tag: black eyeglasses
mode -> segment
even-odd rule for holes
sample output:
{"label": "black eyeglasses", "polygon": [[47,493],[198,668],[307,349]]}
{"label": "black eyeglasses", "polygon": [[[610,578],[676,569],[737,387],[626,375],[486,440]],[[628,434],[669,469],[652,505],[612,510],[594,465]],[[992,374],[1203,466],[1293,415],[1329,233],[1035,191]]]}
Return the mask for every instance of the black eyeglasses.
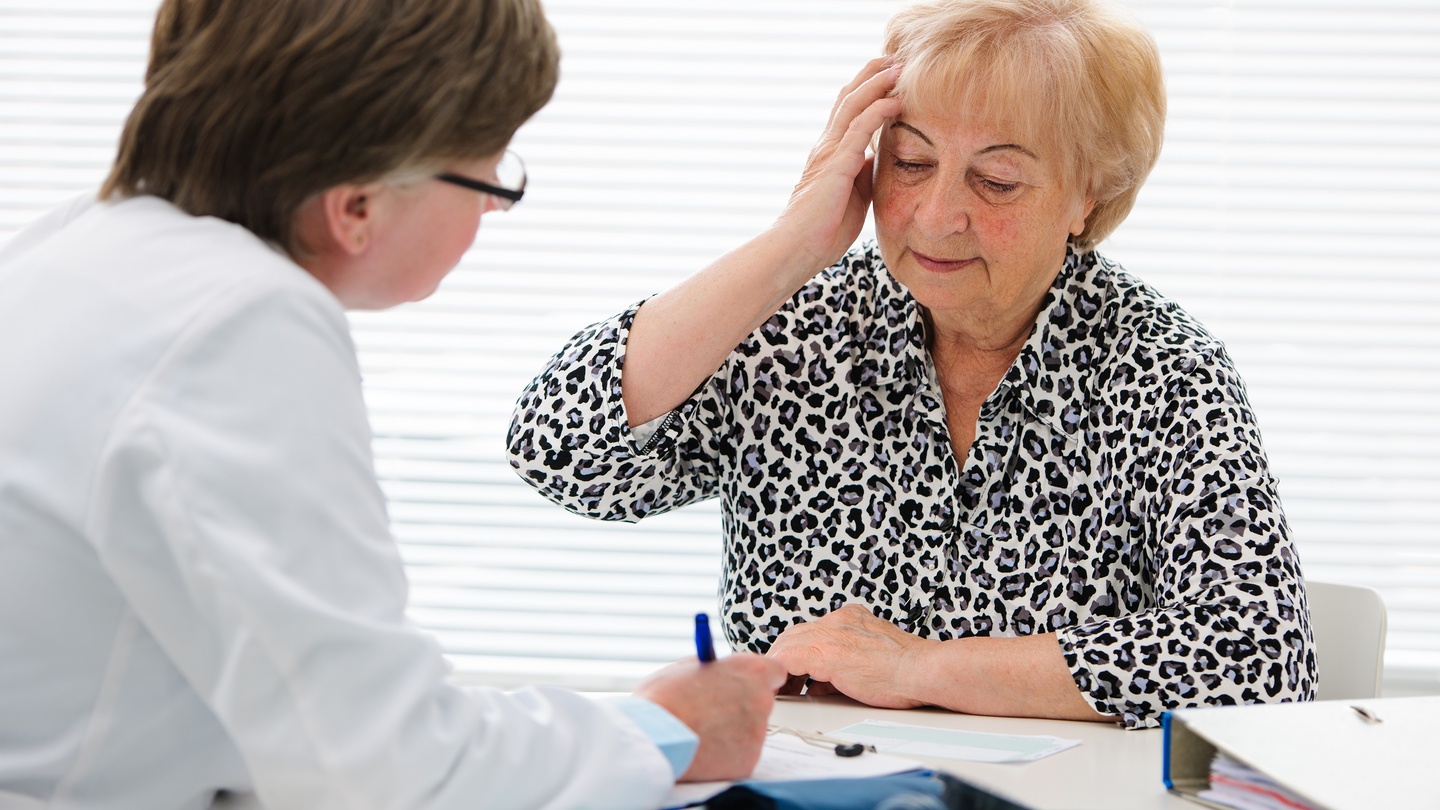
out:
{"label": "black eyeglasses", "polygon": [[496,167],[496,184],[477,180],[454,173],[443,173],[436,175],[436,179],[489,195],[495,199],[495,209],[503,211],[509,210],[514,204],[522,199],[527,179],[523,163],[514,152],[506,150]]}

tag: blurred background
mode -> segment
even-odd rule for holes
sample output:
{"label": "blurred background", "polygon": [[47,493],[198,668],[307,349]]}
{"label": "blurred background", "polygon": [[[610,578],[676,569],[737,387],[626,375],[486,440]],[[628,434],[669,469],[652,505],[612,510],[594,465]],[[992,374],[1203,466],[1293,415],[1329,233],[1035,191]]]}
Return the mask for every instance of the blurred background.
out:
{"label": "blurred background", "polygon": [[[517,392],[573,332],[683,278],[768,225],[781,209],[839,89],[878,48],[884,23],[904,2],[874,0],[547,0],[564,52],[559,91],[513,143],[530,170],[526,200],[507,214],[486,217],[476,246],[433,299],[388,312],[352,315],[376,437],[377,464],[413,584],[413,619],[439,636],[463,679],[505,685],[541,681],[591,689],[623,689],[666,661],[692,654],[691,614],[715,610],[720,541],[719,509],[708,503],[631,526],[587,522],[545,502],[514,475],[504,460],[503,439]],[[1166,147],[1133,215],[1100,249],[1183,305],[1225,341],[1249,386],[1307,577],[1379,588],[1390,612],[1384,695],[1440,694],[1440,7],[1431,0],[1132,0],[1124,3],[1152,29],[1165,61],[1170,99]],[[0,244],[50,206],[99,186],[140,85],[156,0],[0,0]]]}

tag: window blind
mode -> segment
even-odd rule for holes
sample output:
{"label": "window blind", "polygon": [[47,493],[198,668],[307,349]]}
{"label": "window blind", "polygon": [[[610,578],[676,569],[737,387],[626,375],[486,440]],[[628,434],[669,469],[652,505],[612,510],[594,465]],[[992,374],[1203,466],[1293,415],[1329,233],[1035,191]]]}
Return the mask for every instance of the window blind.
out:
{"label": "window blind", "polygon": [[1378,587],[1390,611],[1385,692],[1440,692],[1440,533],[1436,529],[1440,436],[1440,164],[1440,11],[1432,2],[1267,1],[1259,2],[1146,2],[1136,8],[1155,32],[1165,61],[1171,104],[1165,152],[1131,219],[1104,249],[1181,303],[1226,342],[1248,386],[1308,578]]}
{"label": "window blind", "polygon": [[[504,462],[503,438],[515,397],[552,351],[577,330],[673,283],[760,230],[779,212],[839,89],[877,48],[884,21],[904,3],[889,0],[552,0],[546,4],[565,51],[557,97],[515,139],[532,177],[524,204],[484,221],[476,247],[433,299],[393,311],[352,316],[375,430],[377,464],[411,579],[414,621],[435,632],[465,678],[507,685],[536,680],[597,689],[626,688],[648,671],[691,652],[688,615],[714,609],[720,546],[718,510],[710,503],[631,525],[600,524],[571,516],[534,494]],[[1308,576],[1379,587],[1391,612],[1386,693],[1440,692],[1440,503],[1440,37],[1440,13],[1429,0],[1232,0],[1137,0],[1129,4],[1156,34],[1166,65],[1171,107],[1165,151],[1131,218],[1101,249],[1181,303],[1226,342],[1249,386]],[[52,205],[103,180],[120,126],[139,89],[155,0],[0,0],[0,241]]]}

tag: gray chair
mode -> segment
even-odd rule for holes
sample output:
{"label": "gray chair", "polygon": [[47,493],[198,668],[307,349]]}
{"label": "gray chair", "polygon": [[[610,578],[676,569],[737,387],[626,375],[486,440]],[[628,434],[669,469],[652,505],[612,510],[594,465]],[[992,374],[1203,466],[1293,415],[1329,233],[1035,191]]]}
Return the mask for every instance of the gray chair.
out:
{"label": "gray chair", "polygon": [[1380,696],[1386,633],[1386,609],[1379,592],[1369,587],[1311,581],[1306,581],[1306,586],[1319,673],[1317,700],[1372,698]]}

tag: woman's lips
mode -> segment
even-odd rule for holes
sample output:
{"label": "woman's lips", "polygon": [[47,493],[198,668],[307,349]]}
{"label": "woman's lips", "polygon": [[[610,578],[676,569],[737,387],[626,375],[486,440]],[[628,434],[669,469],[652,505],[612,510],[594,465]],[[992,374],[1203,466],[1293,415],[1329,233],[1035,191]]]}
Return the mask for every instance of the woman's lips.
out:
{"label": "woman's lips", "polygon": [[979,261],[975,258],[961,259],[945,259],[929,256],[912,250],[911,254],[922,268],[930,272],[939,273],[949,273],[964,269]]}

